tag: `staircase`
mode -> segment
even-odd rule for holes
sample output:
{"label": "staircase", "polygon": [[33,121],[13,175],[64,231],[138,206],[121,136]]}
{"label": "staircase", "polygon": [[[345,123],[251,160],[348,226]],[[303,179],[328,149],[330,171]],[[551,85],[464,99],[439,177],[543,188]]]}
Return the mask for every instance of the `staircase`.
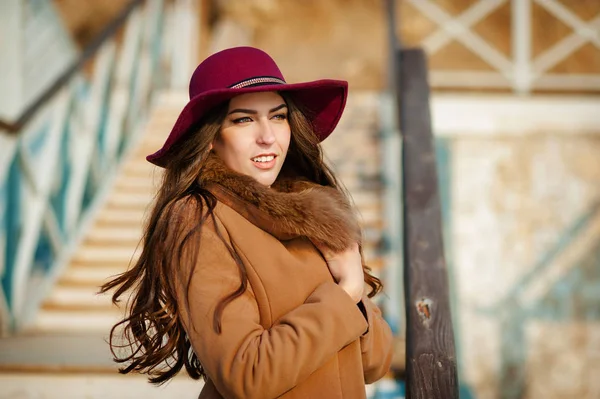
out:
{"label": "staircase", "polygon": [[145,156],[161,146],[177,115],[178,109],[176,101],[163,103],[161,98],[158,107],[153,112],[137,147],[124,162],[105,203],[99,211],[92,226],[72,259],[68,268],[61,277],[48,298],[43,304],[34,323],[26,329],[27,332],[62,333],[72,331],[107,334],[110,327],[123,316],[123,310],[111,304],[110,295],[97,295],[98,288],[112,277],[123,272],[139,255],[141,249],[138,245],[142,234],[142,228],[147,209],[151,204],[155,190],[160,178],[160,169],[156,168],[145,160]]}
{"label": "staircase", "polygon": [[[37,378],[57,371],[65,379],[73,373],[91,373],[97,376],[108,374],[121,381],[130,376],[118,376],[106,340],[112,325],[122,317],[124,310],[110,303],[110,295],[97,295],[98,288],[112,276],[125,270],[140,252],[139,244],[144,219],[160,179],[161,171],[146,161],[144,157],[160,147],[187,99],[185,94],[176,92],[161,94],[137,146],[125,160],[106,199],[87,234],[64,272],[43,304],[33,322],[25,327],[18,336],[0,340],[0,372],[33,372]],[[382,224],[379,185],[379,159],[377,142],[378,128],[377,97],[376,93],[354,93],[349,100],[346,113],[335,133],[323,143],[326,157],[352,195],[361,215],[365,233],[365,255],[369,264],[377,271],[381,264],[378,252]],[[180,384],[185,384],[188,396],[190,381],[182,372],[169,386],[175,392]],[[191,392],[196,396],[200,389],[197,384]]]}
{"label": "staircase", "polygon": [[123,317],[124,309],[112,305],[110,295],[97,295],[98,288],[112,276],[123,272],[139,253],[137,245],[141,235],[141,228],[146,208],[151,202],[155,178],[159,177],[159,171],[155,171],[152,165],[145,161],[144,156],[161,145],[178,112],[176,104],[159,100],[157,107],[151,115],[138,146],[124,162],[105,203],[99,211],[92,226],[76,251],[70,263],[42,305],[32,323],[25,325],[17,336],[0,339],[0,371],[16,371],[43,372],[51,371],[72,372],[115,373],[116,367],[106,342],[111,326]]}

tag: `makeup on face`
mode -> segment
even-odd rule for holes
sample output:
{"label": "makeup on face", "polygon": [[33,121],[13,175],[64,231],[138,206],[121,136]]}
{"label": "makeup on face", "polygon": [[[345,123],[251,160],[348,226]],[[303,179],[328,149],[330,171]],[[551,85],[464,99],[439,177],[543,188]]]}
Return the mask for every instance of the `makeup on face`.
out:
{"label": "makeup on face", "polygon": [[213,143],[213,150],[224,162],[231,169],[239,173],[245,174],[255,178],[259,183],[269,186],[275,181],[283,165],[289,146],[291,135],[290,127],[288,121],[288,112],[286,103],[277,92],[259,92],[245,94],[235,97],[230,101],[227,114],[218,137]]}

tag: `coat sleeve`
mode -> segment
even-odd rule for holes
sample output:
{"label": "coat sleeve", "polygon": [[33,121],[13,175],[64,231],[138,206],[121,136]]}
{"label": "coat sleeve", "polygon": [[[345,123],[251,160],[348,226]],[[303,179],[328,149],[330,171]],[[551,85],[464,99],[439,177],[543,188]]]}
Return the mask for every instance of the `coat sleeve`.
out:
{"label": "coat sleeve", "polygon": [[[242,295],[225,306],[221,316],[222,328],[221,333],[216,333],[213,322],[216,308],[222,299],[236,290],[240,284],[240,273],[237,265],[213,227],[208,223],[203,226],[200,236],[198,261],[192,273],[188,292],[189,318],[185,314],[181,319],[187,331],[194,350],[207,375],[222,395],[227,398],[275,398],[289,390],[305,379],[345,346],[359,338],[368,328],[367,322],[351,298],[337,284],[330,282],[318,286],[303,303],[279,319],[268,329],[261,327],[257,303],[250,285]],[[186,305],[179,299],[181,310]]]}
{"label": "coat sleeve", "polygon": [[392,359],[393,351],[393,339],[391,330],[389,326],[382,316],[380,309],[365,295],[361,302],[364,314],[368,322],[368,331],[362,335],[360,339],[364,377],[367,384],[372,383],[380,379],[389,371]]}

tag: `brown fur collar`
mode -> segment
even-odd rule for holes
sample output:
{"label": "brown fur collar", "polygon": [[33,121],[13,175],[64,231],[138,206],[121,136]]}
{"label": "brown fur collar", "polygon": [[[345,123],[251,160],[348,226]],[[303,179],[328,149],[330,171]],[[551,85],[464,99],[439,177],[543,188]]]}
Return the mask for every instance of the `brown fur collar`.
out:
{"label": "brown fur collar", "polygon": [[321,186],[307,181],[289,180],[277,181],[271,188],[265,187],[252,178],[235,172],[226,167],[218,157],[211,154],[208,158],[199,179],[200,185],[210,191],[221,202],[232,208],[254,224],[282,241],[304,235],[314,243],[336,251],[346,249],[354,242],[361,243],[360,230],[352,207],[344,195],[334,188]]}

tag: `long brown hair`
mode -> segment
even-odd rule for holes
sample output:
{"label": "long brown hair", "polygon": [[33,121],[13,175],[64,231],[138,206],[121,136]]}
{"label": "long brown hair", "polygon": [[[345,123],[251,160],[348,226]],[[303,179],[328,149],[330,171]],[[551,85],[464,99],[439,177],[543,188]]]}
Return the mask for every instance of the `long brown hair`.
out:
{"label": "long brown hair", "polygon": [[[198,128],[169,153],[169,163],[163,174],[162,181],[144,230],[141,255],[133,267],[102,286],[99,292],[103,293],[116,288],[112,300],[116,305],[124,294],[131,292],[127,308],[128,315],[110,330],[110,346],[115,362],[127,365],[118,370],[124,374],[134,371],[148,374],[150,383],[162,384],[174,376],[184,367],[190,376],[195,379],[206,376],[203,367],[194,352],[184,326],[177,299],[180,295],[177,284],[181,282],[180,266],[196,265],[198,245],[188,245],[193,237],[198,237],[202,225],[210,218],[214,221],[215,197],[198,183],[198,177],[201,173],[209,151],[210,145],[219,132],[229,104],[222,104],[198,123]],[[321,185],[335,187],[348,197],[348,194],[324,161],[321,148],[304,111],[289,96],[282,94],[288,106],[288,117],[292,135],[289,149],[281,174],[301,176]],[[241,281],[239,288],[222,299],[215,311],[213,328],[219,333],[221,328],[220,317],[225,306],[245,292],[248,282],[245,266],[232,247],[221,237],[223,242],[238,265]],[[183,203],[186,210],[191,206],[199,210],[188,217],[197,216],[190,227],[173,234],[173,219],[177,217]],[[381,281],[370,273],[370,269],[363,264],[364,280],[371,288],[369,297],[376,295],[382,288]],[[184,302],[189,315],[189,304],[187,300],[191,278],[187,277]],[[125,337],[126,343],[122,345],[115,342],[118,337]],[[116,349],[127,348],[128,352],[122,355],[117,354]]]}

